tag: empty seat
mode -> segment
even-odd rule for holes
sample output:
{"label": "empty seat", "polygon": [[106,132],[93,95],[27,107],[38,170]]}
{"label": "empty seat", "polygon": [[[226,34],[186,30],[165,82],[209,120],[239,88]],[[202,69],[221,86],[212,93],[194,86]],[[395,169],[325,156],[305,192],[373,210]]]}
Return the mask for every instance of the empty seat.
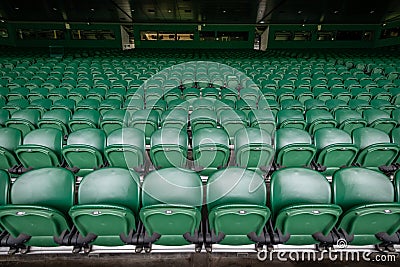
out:
{"label": "empty seat", "polygon": [[296,245],[305,245],[319,243],[314,239],[313,234],[320,233],[325,236],[331,231],[336,224],[341,213],[341,208],[337,205],[331,203],[332,198],[330,184],[324,176],[317,172],[309,169],[301,168],[287,168],[276,171],[272,174],[271,181],[271,193],[270,197],[274,231],[279,230],[283,236],[289,237],[285,244]]}
{"label": "empty seat", "polygon": [[170,127],[181,129],[185,129],[187,128],[188,120],[188,115],[187,111],[180,109],[172,109],[164,112],[161,117],[161,128]]}
{"label": "empty seat", "polygon": [[9,118],[10,115],[9,114],[8,110],[2,109],[0,109],[0,127],[4,127],[6,122]]}
{"label": "empty seat", "polygon": [[224,238],[217,243],[229,245],[240,245],[251,244],[254,242],[249,239],[247,235],[254,232],[257,236],[261,234],[266,223],[270,216],[270,211],[266,206],[266,186],[262,176],[252,171],[236,167],[228,167],[230,168],[220,170],[209,177],[206,186],[206,199],[208,214],[208,222],[211,232]]}
{"label": "empty seat", "polygon": [[130,117],[130,113],[125,110],[119,109],[113,109],[115,110],[110,110],[104,113],[100,122],[100,128],[104,130],[107,136],[108,135],[115,130],[120,129],[129,125]]}
{"label": "empty seat", "polygon": [[342,109],[340,109],[335,112],[335,118],[338,123],[338,128],[343,130],[350,134],[352,134],[353,130],[358,128],[362,128],[367,126],[367,124],[366,120],[362,118],[361,114],[356,111],[352,110]]}
{"label": "empty seat", "polygon": [[89,234],[94,234],[96,239],[90,244],[109,246],[114,246],[125,245],[120,238],[120,234],[128,236],[130,232],[135,232],[137,227],[139,206],[140,205],[139,176],[134,172],[120,168],[104,168],[93,172],[85,176],[80,183],[78,191],[78,203],[69,210],[69,214],[77,228],[80,234],[86,237]]}
{"label": "empty seat", "polygon": [[201,214],[200,210],[203,202],[203,196],[202,183],[199,175],[195,172],[187,170],[174,168],[166,168],[151,172],[145,177],[142,187],[142,207],[140,211],[140,218],[147,232],[150,236],[157,232],[161,237],[155,244],[165,245],[170,246],[191,244],[182,236],[185,234],[193,235],[199,231],[201,222]]}
{"label": "empty seat", "polygon": [[203,175],[209,175],[219,169],[227,166],[230,155],[229,144],[229,137],[225,130],[217,128],[203,128],[193,133],[192,145],[193,151],[193,157],[195,169]]}
{"label": "empty seat", "polygon": [[37,125],[40,118],[40,112],[36,110],[25,109],[25,110],[16,111],[16,112],[11,115],[11,118],[6,121],[6,126],[12,128],[14,128],[20,130],[23,136],[24,136],[31,131],[37,128]]}
{"label": "empty seat", "polygon": [[75,182],[74,175],[68,170],[61,168],[43,168],[30,171],[20,176],[14,183],[11,188],[10,201],[9,205],[0,206],[0,220],[4,228],[15,238],[19,236],[27,240],[26,245],[48,247],[57,245],[52,238],[59,237],[63,231],[70,231],[72,226],[68,217],[68,211],[72,206],[74,202],[74,194]]}
{"label": "empty seat", "polygon": [[186,131],[181,129],[173,128],[162,128],[152,133],[151,140],[150,157],[153,164],[156,168],[181,167],[186,167],[188,145],[188,136]]}
{"label": "empty seat", "polygon": [[192,109],[193,111],[200,110],[208,110],[213,111],[214,109],[214,100],[207,98],[209,99],[204,98],[200,99],[194,99],[192,103]]}
{"label": "empty seat", "polygon": [[0,128],[0,170],[7,170],[19,164],[18,158],[16,157],[15,150],[22,142],[22,136],[21,132],[17,129],[11,128]]}
{"label": "empty seat", "polygon": [[398,145],[391,142],[389,135],[382,131],[374,128],[365,127],[354,130],[352,134],[353,142],[358,148],[360,152],[359,153],[355,161],[360,166],[364,167],[377,169],[378,167],[391,165],[394,160],[397,156],[400,149]]}
{"label": "empty seat", "polygon": [[238,131],[235,136],[234,142],[234,146],[236,162],[238,166],[252,170],[261,170],[268,173],[270,167],[271,167],[274,156],[274,150],[272,146],[272,142],[271,137],[268,132],[258,128],[245,128]]}
{"label": "empty seat", "polygon": [[137,129],[131,128],[123,128],[112,131],[108,136],[107,139],[107,146],[104,151],[104,154],[109,164],[113,167],[117,167],[135,169],[142,169],[145,161],[145,136],[143,131]]}
{"label": "empty seat", "polygon": [[325,128],[332,128],[336,127],[337,122],[336,121],[333,117],[331,113],[328,111],[320,109],[314,109],[307,111],[305,117],[306,117],[306,121],[308,125],[308,130],[311,135],[315,135],[314,134],[318,129]]}
{"label": "empty seat", "polygon": [[301,111],[297,110],[280,110],[277,114],[277,127],[280,128],[290,128],[305,129],[306,125],[306,120],[305,122],[304,117]]}
{"label": "empty seat", "polygon": [[61,152],[63,140],[63,134],[60,130],[48,128],[49,129],[40,129],[34,130],[30,132],[24,137],[23,144],[18,146],[15,150],[16,155],[25,168],[29,168],[58,167],[60,166],[62,161]]}
{"label": "empty seat", "polygon": [[351,245],[369,245],[381,243],[381,241],[377,238],[377,234],[383,233],[390,236],[399,230],[400,226],[398,222],[400,219],[400,204],[395,202],[395,194],[393,186],[389,178],[381,173],[371,170],[363,168],[358,168],[353,167],[339,170],[333,176],[332,186],[333,192],[333,203],[339,205],[343,210],[343,214],[337,228],[345,232],[354,238],[346,241]]}
{"label": "empty seat", "polygon": [[74,113],[68,124],[69,128],[71,132],[76,131],[81,129],[92,128],[98,128],[101,118],[101,117],[100,113],[96,110],[90,109],[86,109],[88,110],[79,110]]}
{"label": "empty seat", "polygon": [[303,130],[299,129],[287,128],[276,130],[275,142],[276,156],[275,160],[279,166],[290,167],[298,167],[309,166],[316,153],[316,147],[312,143],[311,137],[309,133]]}
{"label": "empty seat", "polygon": [[350,135],[346,132],[342,130],[334,128],[324,128],[316,131],[314,135],[314,143],[317,149],[316,162],[318,164],[326,167],[326,170],[322,172],[324,175],[331,176],[335,171],[344,166],[351,166],[358,152],[358,148],[352,143],[352,139]]}
{"label": "empty seat", "polygon": [[139,110],[135,112],[131,115],[130,127],[132,127],[140,130],[144,132],[146,137],[146,144],[150,144],[150,139],[152,134],[158,129],[159,119],[159,114],[155,111],[150,109],[147,109],[143,110]]}
{"label": "empty seat", "polygon": [[266,131],[270,134],[274,134],[276,126],[274,114],[270,111],[266,110],[253,110],[248,114],[249,126],[251,127],[258,128]]}
{"label": "empty seat", "polygon": [[58,109],[54,110],[46,111],[38,122],[39,129],[40,128],[53,128],[62,131],[63,135],[67,135],[68,133],[68,125],[70,118],[70,112],[66,110],[61,109]]}
{"label": "empty seat", "polygon": [[242,111],[238,110],[225,110],[220,113],[219,118],[219,122],[220,124],[225,130],[228,134],[230,139],[230,143],[233,144],[234,138],[235,135],[237,131],[246,127],[248,123],[247,120],[246,114]]}
{"label": "empty seat", "polygon": [[207,110],[199,109],[200,110],[195,109],[190,115],[190,123],[192,132],[194,132],[200,129],[207,128],[215,128],[217,125],[217,113],[211,110]]}
{"label": "empty seat", "polygon": [[71,168],[75,167],[79,169],[77,173],[78,177],[84,175],[104,165],[103,156],[103,152],[106,145],[106,138],[105,134],[103,130],[91,128],[87,128],[76,131],[69,134],[67,141],[67,145],[62,148],[62,153],[67,163]]}
{"label": "empty seat", "polygon": [[365,110],[363,113],[363,116],[367,122],[369,127],[375,128],[383,131],[388,134],[390,133],[392,129],[396,127],[397,123],[394,119],[391,118],[389,114],[384,111],[377,109],[372,108],[372,109]]}

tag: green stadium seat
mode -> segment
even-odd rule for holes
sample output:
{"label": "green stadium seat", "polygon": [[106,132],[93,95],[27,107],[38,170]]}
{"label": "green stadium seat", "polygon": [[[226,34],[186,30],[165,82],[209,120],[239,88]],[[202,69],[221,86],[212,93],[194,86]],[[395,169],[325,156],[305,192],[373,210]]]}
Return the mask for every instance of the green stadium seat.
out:
{"label": "green stadium seat", "polygon": [[234,145],[234,150],[235,154],[236,162],[238,166],[252,170],[257,171],[269,172],[270,167],[271,167],[275,152],[272,146],[272,139],[269,133],[261,129],[257,128],[245,128],[240,130],[235,134]]}
{"label": "green stadium seat", "polygon": [[392,129],[396,127],[397,123],[394,119],[392,119],[388,113],[384,111],[377,109],[372,108],[364,111],[363,114],[364,119],[368,122],[368,127],[375,128],[383,131],[388,134],[392,131]]}
{"label": "green stadium seat", "polygon": [[20,130],[23,136],[24,136],[31,131],[37,128],[37,125],[40,118],[40,112],[36,110],[26,109],[24,110],[17,111],[11,115],[10,119],[9,119],[5,122],[6,127],[14,128]]}
{"label": "green stadium seat", "polygon": [[166,168],[151,172],[145,177],[142,187],[142,207],[140,211],[140,218],[148,234],[151,236],[156,233],[162,236],[154,244],[170,246],[187,245],[191,243],[184,238],[184,235],[194,235],[199,232],[201,221],[201,209],[203,198],[202,182],[198,174],[192,171],[174,168]]}
{"label": "green stadium seat", "polygon": [[305,110],[304,106],[300,101],[293,99],[289,100],[285,100],[280,102],[281,106],[281,110],[297,110],[301,112],[302,114]]}
{"label": "green stadium seat", "polygon": [[285,168],[272,173],[270,193],[271,207],[274,225],[274,231],[280,231],[283,236],[286,236],[284,244],[293,245],[307,245],[320,243],[313,237],[317,232],[325,236],[329,234],[333,229],[337,222],[341,213],[341,208],[331,202],[331,190],[330,185],[324,176],[317,172],[309,169],[301,168]]}
{"label": "green stadium seat", "polygon": [[260,99],[260,101],[258,103],[258,109],[261,110],[269,110],[276,116],[280,109],[280,105],[274,100],[272,100]]}
{"label": "green stadium seat", "polygon": [[72,226],[68,217],[68,211],[72,206],[74,202],[74,194],[75,182],[74,175],[68,170],[61,168],[43,168],[30,171],[20,176],[12,186],[10,194],[11,198],[9,205],[0,206],[0,221],[5,230],[10,233],[12,237],[20,240],[22,244],[14,244],[17,245],[22,245],[46,247],[59,246],[54,242],[53,238],[62,235],[63,231],[70,231]]}
{"label": "green stadium seat", "polygon": [[161,168],[176,167],[184,168],[187,163],[188,141],[188,136],[186,130],[183,130],[175,128],[170,128],[162,128],[154,132],[151,137],[150,150],[150,158],[153,164],[157,169]]}
{"label": "green stadium seat", "polygon": [[99,111],[101,115],[103,115],[108,111],[118,109],[120,109],[122,105],[122,103],[120,100],[114,99],[108,99],[101,101],[101,102],[99,106],[98,111]]}
{"label": "green stadium seat", "polygon": [[86,128],[88,129],[83,129],[70,133],[67,140],[67,144],[62,149],[62,154],[70,168],[78,168],[76,175],[81,176],[85,175],[93,170],[104,166],[103,155],[104,149],[106,146],[106,138],[105,134],[103,130],[91,128]]}
{"label": "green stadium seat", "polygon": [[101,119],[101,115],[100,114],[97,110],[91,109],[85,109],[83,110],[79,110],[75,112],[74,113],[68,124],[70,131],[73,132],[81,129],[92,128],[98,128]]}
{"label": "green stadium seat", "polygon": [[94,240],[89,244],[108,246],[121,246],[125,244],[120,238],[120,233],[128,236],[131,231],[136,232],[140,202],[139,177],[135,172],[120,168],[104,168],[93,172],[85,176],[80,183],[78,191],[78,203],[69,210],[69,214],[77,228],[80,234],[86,237],[89,233],[95,236]]}
{"label": "green stadium seat", "polygon": [[388,177],[378,172],[368,169],[352,167],[354,168],[346,168],[335,172],[332,183],[333,197],[333,202],[342,208],[343,214],[337,227],[340,231],[344,231],[350,236],[352,240],[346,240],[349,245],[370,245],[382,243],[377,237],[377,234],[384,233],[390,236],[400,229],[398,222],[400,218],[400,204],[395,202],[395,194],[393,186]]}
{"label": "green stadium seat", "polygon": [[337,110],[344,109],[349,109],[349,108],[346,102],[342,100],[338,99],[330,99],[332,100],[328,100],[325,102],[326,106],[331,113],[334,114]]}
{"label": "green stadium seat", "polygon": [[51,110],[59,109],[63,109],[69,111],[72,117],[72,115],[73,111],[74,113],[75,107],[76,105],[74,100],[70,99],[61,99],[54,102],[51,108]]}
{"label": "green stadium seat", "polygon": [[367,125],[367,121],[363,118],[359,112],[352,110],[342,109],[340,109],[335,112],[335,118],[338,123],[338,128],[343,130],[350,134],[352,134],[353,130],[360,128],[366,127]]}
{"label": "green stadium seat", "polygon": [[351,166],[358,152],[358,148],[352,143],[352,139],[350,135],[346,132],[342,130],[334,128],[324,128],[316,131],[314,135],[314,143],[317,149],[316,159],[315,162],[320,166],[326,167],[326,170],[322,171],[323,175],[331,176],[335,171],[344,166]]}
{"label": "green stadium seat", "polygon": [[161,117],[161,128],[170,127],[178,128],[179,129],[184,129],[186,130],[188,122],[188,115],[187,111],[180,109],[171,109],[164,112]]}
{"label": "green stadium seat", "polygon": [[87,99],[92,99],[96,100],[100,102],[105,99],[106,93],[107,92],[104,88],[100,88],[94,87],[96,88],[91,88],[88,92],[86,96]]}
{"label": "green stadium seat", "polygon": [[314,109],[307,111],[305,115],[309,133],[312,135],[316,134],[315,133],[318,129],[327,128],[332,128],[336,127],[337,123],[330,112],[323,109]]}
{"label": "green stadium seat", "polygon": [[207,110],[214,111],[214,100],[209,98],[201,98],[197,99],[194,99],[192,103],[192,109],[193,111],[200,110]]}
{"label": "green stadium seat", "polygon": [[100,103],[98,100],[92,99],[83,99],[76,104],[75,111],[84,110],[99,110]]}
{"label": "green stadium seat", "polygon": [[159,117],[167,108],[167,104],[163,99],[155,100],[155,99],[146,102],[146,109],[150,109],[154,110],[158,113]]}
{"label": "green stadium seat", "polygon": [[230,100],[234,102],[236,102],[238,98],[238,94],[237,90],[228,88],[222,88],[221,93],[221,100]]}
{"label": "green stadium seat", "polygon": [[247,236],[251,233],[258,235],[262,233],[265,226],[270,217],[270,211],[266,206],[267,189],[262,176],[252,171],[236,167],[228,167],[230,168],[220,170],[209,177],[206,186],[206,199],[208,214],[208,221],[210,232],[220,238],[217,243],[225,245],[246,245],[255,243]]}
{"label": "green stadium seat", "polygon": [[213,87],[208,87],[203,89],[202,88],[201,93],[202,97],[208,99],[213,99],[215,100],[219,98],[220,90],[217,89]]}
{"label": "green stadium seat", "polygon": [[124,109],[128,111],[133,112],[135,111],[144,109],[144,101],[141,99],[137,99],[129,98],[124,102],[123,106],[123,110]]}
{"label": "green stadium seat", "polygon": [[128,126],[130,119],[130,113],[125,110],[121,109],[114,109],[112,110],[106,111],[103,115],[101,120],[100,123],[100,128],[104,130],[107,136],[108,135],[112,132],[117,129],[120,129]]}
{"label": "green stadium seat", "polygon": [[11,128],[0,128],[0,170],[7,170],[13,167],[18,165],[19,163],[18,159],[15,154],[15,151],[18,146],[22,144],[22,136],[21,132],[17,129]]}
{"label": "green stadium seat", "polygon": [[359,149],[359,153],[355,161],[355,163],[362,167],[377,169],[382,166],[390,166],[397,156],[399,152],[400,148],[397,144],[391,143],[389,135],[384,132],[380,130],[368,127],[355,129],[352,134],[353,142]]}
{"label": "green stadium seat", "polygon": [[229,144],[229,137],[225,130],[218,128],[204,128],[193,132],[192,142],[193,154],[194,165],[196,170],[202,175],[208,176],[219,169],[227,166],[229,159],[230,155]]}
{"label": "green stadium seat", "polygon": [[140,110],[135,112],[131,115],[131,119],[129,127],[132,127],[140,130],[144,132],[146,137],[146,144],[150,144],[150,140],[151,136],[158,128],[159,120],[159,116],[158,112],[155,111],[150,109],[146,109],[144,110]]}
{"label": "green stadium seat", "polygon": [[138,170],[142,170],[144,168],[145,160],[145,137],[144,133],[140,130],[132,128],[122,128],[113,131],[108,135],[107,140],[107,145],[104,150],[104,154],[110,166],[115,167],[126,168]]}
{"label": "green stadium seat", "polygon": [[200,97],[200,90],[198,88],[188,87],[183,90],[183,99],[187,101],[187,100],[196,99]]}
{"label": "green stadium seat", "polygon": [[276,163],[280,166],[287,167],[298,167],[309,166],[316,153],[316,147],[312,143],[311,137],[309,133],[305,131],[300,129],[290,128],[284,128],[276,131],[275,140],[276,157],[275,158]]}
{"label": "green stadium seat", "polygon": [[25,168],[32,168],[34,169],[48,167],[57,167],[61,166],[62,159],[61,155],[61,151],[63,142],[63,135],[61,131],[57,129],[40,129],[34,130],[25,135],[22,145],[19,145],[15,150],[16,155]]}
{"label": "green stadium seat", "polygon": [[64,136],[68,134],[68,125],[70,118],[70,112],[66,110],[58,109],[54,109],[56,110],[51,110],[44,113],[41,118],[38,122],[38,127],[41,128],[52,128],[60,130]]}
{"label": "green stadium seat", "polygon": [[282,110],[277,113],[277,128],[288,128],[305,129],[306,127],[306,122],[303,115],[301,111],[297,110]]}
{"label": "green stadium seat", "polygon": [[230,143],[233,144],[234,140],[234,137],[237,131],[246,127],[247,127],[248,123],[246,114],[242,111],[238,110],[225,110],[220,113],[220,114],[218,119],[219,123],[225,130],[228,134],[230,139]]}
{"label": "green stadium seat", "polygon": [[190,115],[190,123],[192,132],[196,132],[198,130],[205,128],[215,128],[217,125],[217,113],[211,110],[199,109],[195,109]]}
{"label": "green stadium seat", "polygon": [[248,115],[249,126],[254,128],[258,128],[266,131],[271,135],[275,132],[276,126],[274,114],[270,111],[266,110],[252,110]]}

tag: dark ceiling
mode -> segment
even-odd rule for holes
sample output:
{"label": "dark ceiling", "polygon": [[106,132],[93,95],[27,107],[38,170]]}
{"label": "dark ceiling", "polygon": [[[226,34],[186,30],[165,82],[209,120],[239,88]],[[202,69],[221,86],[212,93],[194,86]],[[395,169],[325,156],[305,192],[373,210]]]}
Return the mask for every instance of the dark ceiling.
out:
{"label": "dark ceiling", "polygon": [[127,23],[210,23],[229,24],[233,23],[248,24],[262,23],[273,24],[296,24],[301,23],[324,24],[377,24],[400,19],[400,0],[382,0],[378,1],[360,0],[0,0],[0,19],[12,21],[69,22],[104,22]]}

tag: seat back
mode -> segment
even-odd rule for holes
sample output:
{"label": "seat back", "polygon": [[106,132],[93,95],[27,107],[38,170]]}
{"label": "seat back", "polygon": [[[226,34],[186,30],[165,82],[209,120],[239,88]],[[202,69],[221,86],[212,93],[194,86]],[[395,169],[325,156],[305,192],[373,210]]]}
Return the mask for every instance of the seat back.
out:
{"label": "seat back", "polygon": [[30,171],[20,176],[11,187],[11,205],[0,206],[0,222],[9,233],[14,237],[24,234],[32,236],[26,244],[36,246],[58,246],[53,240],[54,236],[60,236],[63,231],[69,231],[71,226],[66,216],[74,201],[75,178],[71,172],[62,168],[43,168]]}
{"label": "seat back", "polygon": [[40,120],[39,120],[38,124],[39,128],[53,128],[58,129],[62,131],[63,135],[67,135],[68,133],[68,123],[70,119],[70,112],[66,110],[60,109],[52,110],[45,112]]}
{"label": "seat back", "polygon": [[18,129],[12,128],[0,128],[0,169],[7,170],[12,167],[18,165],[18,160],[15,154],[15,150],[22,142],[22,133]]}
{"label": "seat back", "polygon": [[145,133],[146,139],[146,144],[150,144],[150,139],[152,134],[158,129],[159,119],[159,113],[154,110],[150,109],[147,109],[143,110],[139,110],[133,113],[131,117],[130,126],[131,127],[141,130]]}
{"label": "seat back", "polygon": [[149,173],[144,179],[142,187],[142,208],[140,212],[140,218],[143,223],[148,234],[158,233],[162,236],[155,244],[168,245],[183,245],[189,243],[183,238],[183,234],[188,233],[192,235],[199,229],[201,218],[200,210],[203,200],[203,192],[201,179],[197,173],[187,170],[175,168],[165,168],[163,169],[154,171]]}
{"label": "seat back", "polygon": [[129,232],[136,229],[136,221],[138,218],[138,214],[140,202],[139,177],[135,172],[120,168],[104,168],[95,171],[85,176],[80,183],[78,193],[78,204],[70,209],[69,213],[80,234],[86,237],[88,233],[94,233],[97,237],[92,244],[110,246],[123,244],[119,236],[122,233],[127,236]]}
{"label": "seat back", "polygon": [[61,163],[61,152],[63,141],[63,135],[61,131],[57,129],[50,128],[46,129],[40,129],[34,130],[28,133],[25,137],[22,145],[18,146],[15,151],[18,158],[25,168],[29,168],[58,167]]}
{"label": "seat back", "polygon": [[394,203],[395,197],[395,192],[392,184],[388,177],[379,172],[363,168],[352,167],[339,170],[333,176],[332,186],[333,190],[333,202],[343,208],[344,214],[337,228],[345,230],[350,235],[354,235],[354,239],[350,244],[359,245],[368,245],[380,243],[380,240],[375,235],[382,232],[386,233],[390,236],[399,230],[400,210],[400,203]]}
{"label": "seat back", "polygon": [[119,109],[113,109],[115,110],[110,110],[104,113],[100,123],[100,128],[104,130],[107,136],[108,135],[115,130],[120,129],[123,127],[127,127],[129,123],[130,119],[130,113],[125,110]]}
{"label": "seat back", "polygon": [[262,177],[255,172],[237,167],[230,167],[218,171],[209,177],[206,186],[206,199],[210,231],[213,231],[217,236],[221,232],[225,234],[225,238],[220,242],[221,244],[238,245],[251,244],[252,242],[246,235],[253,232],[259,235],[270,216],[270,212],[266,205],[266,186]]}
{"label": "seat back", "polygon": [[192,132],[205,128],[215,128],[217,124],[217,114],[213,110],[201,109],[195,109],[190,115],[190,123]]}
{"label": "seat back", "polygon": [[143,166],[145,158],[145,137],[144,133],[140,130],[132,128],[122,128],[114,131],[108,135],[107,140],[107,146],[104,152],[106,158],[110,165],[114,167],[128,168],[133,169]]}
{"label": "seat back", "polygon": [[11,118],[6,121],[6,126],[9,127],[17,129],[21,131],[23,136],[24,136],[29,132],[37,127],[37,124],[40,117],[40,112],[36,110],[29,109],[25,109],[16,112],[12,114]]}

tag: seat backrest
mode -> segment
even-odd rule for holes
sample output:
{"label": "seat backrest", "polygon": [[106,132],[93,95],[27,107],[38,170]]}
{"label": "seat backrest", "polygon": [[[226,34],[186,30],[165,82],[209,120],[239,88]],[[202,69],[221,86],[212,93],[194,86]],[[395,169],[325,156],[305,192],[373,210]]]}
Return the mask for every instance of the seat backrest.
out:
{"label": "seat backrest", "polygon": [[272,142],[271,137],[268,132],[265,131],[258,128],[246,128],[239,130],[235,135],[235,139],[234,143],[235,149],[239,149],[244,146],[255,145],[272,145]]}
{"label": "seat backrest", "polygon": [[45,129],[37,129],[30,132],[25,136],[23,141],[23,145],[38,145],[46,147],[53,151],[58,155],[62,154],[61,153],[62,146],[63,142],[63,136],[61,131],[57,129],[47,128]]}
{"label": "seat backrest", "polygon": [[281,149],[286,146],[292,144],[310,144],[312,143],[310,134],[304,130],[292,128],[283,128],[276,131],[275,146],[277,150]]}
{"label": "seat backrest", "polygon": [[22,142],[22,136],[21,132],[17,129],[13,128],[0,128],[0,147],[2,147],[8,150],[9,151],[14,151]]}
{"label": "seat backrest", "polygon": [[207,207],[209,211],[215,207],[220,205],[241,204],[249,204],[265,206],[266,204],[266,185],[261,175],[255,172],[241,168],[235,167],[230,167],[218,171],[209,177],[206,186],[206,191]]}
{"label": "seat backrest", "polygon": [[223,145],[227,147],[229,147],[229,137],[226,132],[226,131],[221,128],[203,128],[193,133],[193,138],[192,140],[193,148],[201,147],[203,145]]}
{"label": "seat backrest", "polygon": [[3,205],[9,204],[10,190],[11,181],[9,176],[8,173],[2,170],[0,170],[0,206]]}
{"label": "seat backrest", "polygon": [[359,128],[354,130],[352,134],[353,138],[353,142],[359,149],[363,149],[371,145],[384,143],[390,143],[390,137],[384,132],[378,129],[367,127],[363,127],[365,128]]}
{"label": "seat backrest", "polygon": [[72,132],[68,137],[67,141],[67,145],[87,145],[91,146],[95,148],[101,152],[103,152],[104,148],[106,144],[106,137],[104,131],[99,129],[89,128],[85,128],[87,129],[82,129],[75,132]]}
{"label": "seat backrest", "polygon": [[138,148],[142,151],[146,150],[145,149],[145,137],[144,132],[138,129],[132,128],[121,128],[111,132],[107,138],[107,146],[112,145],[132,145]]}
{"label": "seat backrest", "polygon": [[284,208],[292,205],[311,204],[331,204],[331,191],[330,184],[324,176],[318,172],[310,169],[302,168],[284,168],[273,173],[271,180],[270,199],[273,216],[275,216]]}
{"label": "seat backrest", "polygon": [[160,204],[177,205],[199,207],[202,205],[203,197],[203,192],[201,179],[199,175],[195,172],[188,170],[176,168],[166,168],[150,172],[144,179],[142,187],[142,203],[143,207]]}
{"label": "seat backrest", "polygon": [[151,147],[158,145],[176,145],[185,148],[187,148],[188,142],[188,136],[186,131],[176,128],[172,128],[166,127],[168,128],[162,128],[154,132],[151,137]]}
{"label": "seat backrest", "polygon": [[20,176],[11,187],[11,204],[31,205],[48,207],[67,213],[68,211],[74,203],[74,197],[75,179],[73,173],[63,168],[43,168],[30,171]]}
{"label": "seat backrest", "polygon": [[139,175],[134,171],[121,168],[104,168],[97,170],[90,173],[83,178],[79,186],[78,195],[78,204],[83,205],[88,204],[121,205],[130,209],[136,214],[138,213],[140,202],[140,186]]}
{"label": "seat backrest", "polygon": [[317,149],[319,151],[326,147],[330,145],[339,144],[352,144],[352,139],[350,135],[346,132],[342,130],[335,128],[321,128],[316,131],[314,135],[314,142]]}
{"label": "seat backrest", "polygon": [[339,170],[334,173],[332,182],[333,198],[333,203],[342,207],[344,211],[351,209],[353,207],[363,205],[379,203],[389,203],[394,201],[394,188],[389,178],[380,172],[364,168],[352,167]]}

